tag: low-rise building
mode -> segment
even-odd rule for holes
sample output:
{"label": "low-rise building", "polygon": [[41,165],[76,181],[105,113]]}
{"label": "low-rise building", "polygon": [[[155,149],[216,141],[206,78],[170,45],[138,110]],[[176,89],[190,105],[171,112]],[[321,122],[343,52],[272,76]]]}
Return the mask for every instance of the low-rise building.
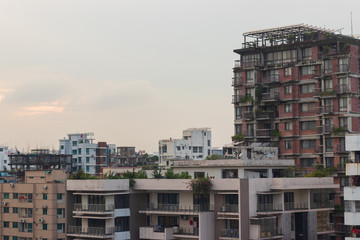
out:
{"label": "low-rise building", "polygon": [[9,160],[8,153],[9,155],[9,150],[7,146],[0,146],[0,171],[6,171],[10,169],[9,166]]}
{"label": "low-rise building", "polygon": [[207,156],[211,155],[211,132],[209,128],[191,128],[183,131],[183,139],[172,139],[172,138],[159,141],[159,161],[160,165],[171,165],[172,160],[189,159],[198,160],[204,160]]}

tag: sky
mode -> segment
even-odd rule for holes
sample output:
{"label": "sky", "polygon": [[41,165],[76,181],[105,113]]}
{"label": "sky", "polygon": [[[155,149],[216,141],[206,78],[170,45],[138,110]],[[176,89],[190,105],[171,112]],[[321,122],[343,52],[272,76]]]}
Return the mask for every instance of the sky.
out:
{"label": "sky", "polygon": [[212,147],[219,147],[230,142],[233,134],[233,108],[231,101],[232,90],[231,86],[233,62],[239,57],[232,51],[241,47],[244,32],[302,23],[332,29],[342,29],[342,34],[349,34],[351,30],[350,12],[352,12],[354,34],[360,34],[360,0],[326,1],[261,0],[257,1],[227,0],[96,0],[0,0],[0,145],[5,145],[25,151],[35,148],[59,149],[59,140],[71,133],[93,132],[97,141],[105,141],[121,146],[136,146],[136,150],[145,150],[150,153],[157,151],[159,139],[180,138],[184,129],[198,127],[208,127],[212,129]]}

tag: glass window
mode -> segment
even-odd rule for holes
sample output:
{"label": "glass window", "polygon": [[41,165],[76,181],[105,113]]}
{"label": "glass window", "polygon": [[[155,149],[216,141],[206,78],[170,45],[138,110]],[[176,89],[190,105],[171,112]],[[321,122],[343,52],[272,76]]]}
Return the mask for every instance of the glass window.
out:
{"label": "glass window", "polygon": [[43,208],[43,215],[47,215],[47,208]]}
{"label": "glass window", "polygon": [[255,73],[254,71],[246,71],[246,83],[254,83]]}
{"label": "glass window", "polygon": [[331,73],[333,72],[332,65],[332,60],[325,60],[324,63],[324,72],[327,73]]}
{"label": "glass window", "polygon": [[303,121],[305,122],[301,122],[301,130],[315,130],[316,126],[316,122],[314,121]]}
{"label": "glass window", "polygon": [[301,69],[300,74],[303,75],[311,75],[315,73],[315,66],[304,66],[306,67],[301,67]]}
{"label": "glass window", "polygon": [[3,209],[4,213],[9,213],[9,207],[4,207]]}
{"label": "glass window", "polygon": [[289,113],[292,112],[292,104],[285,104],[285,113]]}
{"label": "glass window", "polygon": [[72,141],[72,145],[75,146],[77,146],[77,141]]}
{"label": "glass window", "polygon": [[222,169],[222,178],[238,178],[238,169]]}
{"label": "glass window", "polygon": [[120,232],[129,231],[129,217],[116,217],[115,220],[115,232]]}
{"label": "glass window", "polygon": [[240,107],[236,107],[235,110],[235,118],[237,119],[241,119],[242,117],[242,108]]}
{"label": "glass window", "polygon": [[3,224],[4,228],[9,228],[9,222],[6,221],[5,220]]}
{"label": "glass window", "polygon": [[43,200],[47,200],[47,193],[43,193]]}
{"label": "glass window", "polygon": [[286,67],[288,68],[284,68],[284,76],[291,76],[292,74],[292,68],[290,67]]}
{"label": "glass window", "polygon": [[18,228],[18,222],[13,222],[13,228]]}
{"label": "glass window", "polygon": [[285,141],[285,149],[292,149],[292,141]]}
{"label": "glass window", "polygon": [[300,85],[300,93],[312,93],[314,92],[315,86],[314,84],[303,84],[305,85]]}
{"label": "glass window", "polygon": [[303,167],[312,167],[314,166],[316,162],[315,158],[304,158],[300,159],[300,166]]}
{"label": "glass window", "polygon": [[306,48],[302,49],[303,60],[311,60],[312,58],[312,48],[310,47],[308,48]]}
{"label": "glass window", "polygon": [[292,122],[285,122],[285,130],[288,131],[292,130]]}
{"label": "glass window", "polygon": [[129,194],[122,194],[120,195],[115,195],[115,207],[116,209],[120,209],[129,208],[129,204],[130,196]]}
{"label": "glass window", "polygon": [[175,193],[158,193],[158,204],[165,204],[178,205],[179,203],[179,194]]}
{"label": "glass window", "polygon": [[326,90],[333,89],[333,80],[331,79],[325,79],[324,82],[324,89]]}
{"label": "glass window", "polygon": [[13,213],[18,213],[18,208],[17,207],[13,207]]}
{"label": "glass window", "polygon": [[18,199],[18,193],[13,193],[13,199]]}
{"label": "glass window", "polygon": [[47,230],[47,224],[43,224],[42,228],[43,230]]}
{"label": "glass window", "polygon": [[301,148],[304,149],[315,148],[316,144],[316,140],[302,140],[301,143]]}
{"label": "glass window", "polygon": [[235,127],[235,133],[238,134],[242,134],[242,124],[236,124]]}
{"label": "glass window", "polygon": [[292,92],[292,87],[290,84],[289,86],[285,86],[284,89],[284,94],[291,94]]}
{"label": "glass window", "polygon": [[90,149],[88,148],[86,148],[86,155],[90,155]]}
{"label": "glass window", "polygon": [[347,111],[347,98],[340,98],[339,101],[339,111]]}
{"label": "glass window", "polygon": [[86,163],[89,163],[90,159],[89,157],[86,157]]}
{"label": "glass window", "polygon": [[311,112],[315,110],[315,103],[302,103],[300,106],[301,112]]}
{"label": "glass window", "polygon": [[3,194],[4,198],[5,199],[9,199],[9,193],[5,193]]}
{"label": "glass window", "polygon": [[62,200],[62,198],[63,194],[61,193],[57,193],[57,200]]}
{"label": "glass window", "polygon": [[78,148],[78,154],[81,155],[82,153],[82,149],[80,148]]}
{"label": "glass window", "polygon": [[339,117],[339,127],[341,128],[345,128],[346,130],[348,125],[347,124],[347,118],[345,117]]}

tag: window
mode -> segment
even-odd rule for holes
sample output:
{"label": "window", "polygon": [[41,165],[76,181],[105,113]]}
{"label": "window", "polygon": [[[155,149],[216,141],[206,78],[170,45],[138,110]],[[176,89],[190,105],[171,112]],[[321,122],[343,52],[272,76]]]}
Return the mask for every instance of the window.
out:
{"label": "window", "polygon": [[302,54],[303,60],[311,60],[312,58],[312,48],[310,47],[308,48],[306,48],[302,49]]}
{"label": "window", "polygon": [[339,111],[347,111],[347,98],[340,98],[339,101]]}
{"label": "window", "polygon": [[291,76],[292,75],[292,71],[291,67],[288,67],[284,69],[284,76]]}
{"label": "window", "polygon": [[205,172],[194,172],[194,177],[195,179],[200,178],[204,178],[205,176]]}
{"label": "window", "polygon": [[18,228],[18,222],[13,222],[13,226],[11,227],[15,228]]}
{"label": "window", "polygon": [[169,204],[178,205],[179,203],[179,194],[175,193],[158,193],[158,204]]}
{"label": "window", "polygon": [[326,138],[325,140],[325,144],[326,152],[332,152],[334,149],[334,142],[333,140],[335,139],[331,138]]}
{"label": "window", "polygon": [[290,84],[289,86],[285,86],[284,89],[284,94],[291,94],[292,92],[292,87]]}
{"label": "window", "polygon": [[130,196],[129,194],[123,194],[121,195],[115,195],[115,207],[116,209],[120,209],[129,208],[129,204]]}
{"label": "window", "polygon": [[43,215],[47,215],[47,208],[43,208]]}
{"label": "window", "polygon": [[326,167],[334,167],[334,158],[332,157],[327,157],[325,158],[326,162]]}
{"label": "window", "polygon": [[236,169],[223,169],[222,172],[222,178],[238,178],[238,170]]}
{"label": "window", "polygon": [[255,73],[254,71],[246,71],[246,83],[254,83],[254,79]]}
{"label": "window", "polygon": [[315,66],[304,66],[306,67],[301,67],[301,69],[300,74],[303,75],[311,75],[315,73]]}
{"label": "window", "polygon": [[301,113],[302,112],[311,112],[315,110],[315,103],[302,103],[300,106]]}
{"label": "window", "polygon": [[347,58],[340,58],[339,61],[339,72],[348,72],[349,70]]}
{"label": "window", "polygon": [[347,129],[347,118],[345,117],[339,117],[339,127],[342,128]]}
{"label": "window", "polygon": [[78,163],[81,163],[82,162],[82,158],[80,157],[78,157]]}
{"label": "window", "polygon": [[43,224],[42,227],[43,230],[47,230],[47,224]]}
{"label": "window", "polygon": [[162,148],[162,153],[167,153],[167,145],[163,145]]}
{"label": "window", "polygon": [[72,155],[77,155],[77,150],[72,150]]}
{"label": "window", "polygon": [[292,104],[285,104],[285,113],[289,113],[292,112]]}
{"label": "window", "polygon": [[314,121],[305,121],[300,123],[301,125],[301,130],[315,130],[316,124],[316,122]]}
{"label": "window", "polygon": [[13,236],[12,239],[13,240],[18,240],[18,237],[17,236]]}
{"label": "window", "polygon": [[198,147],[199,153],[203,153],[203,147]]}
{"label": "window", "polygon": [[17,207],[13,207],[13,213],[18,213],[18,208]]}
{"label": "window", "polygon": [[194,146],[193,147],[193,153],[198,153],[198,147]]}
{"label": "window", "polygon": [[304,158],[300,159],[300,166],[303,167],[312,167],[314,166],[316,162],[315,158]]}
{"label": "window", "polygon": [[60,223],[60,225],[58,222],[57,227],[57,232],[61,232],[60,233],[65,231],[64,226],[65,228],[64,224]]}
{"label": "window", "polygon": [[285,131],[289,131],[292,130],[292,122],[285,122]]}
{"label": "window", "polygon": [[3,194],[4,198],[5,199],[9,199],[9,193],[5,193]]}
{"label": "window", "polygon": [[33,227],[32,223],[28,223],[27,225],[28,229],[28,232],[32,232],[32,227]]}
{"label": "window", "polygon": [[43,200],[47,200],[47,193],[43,193]]}
{"label": "window", "polygon": [[4,239],[5,240],[9,240],[10,239],[9,236],[4,236],[3,240]]}
{"label": "window", "polygon": [[13,199],[18,199],[18,193],[13,193]]}
{"label": "window", "polygon": [[5,220],[3,224],[4,228],[9,228],[9,222],[6,221]]}
{"label": "window", "polygon": [[4,213],[9,213],[9,207],[4,207],[3,209]]}
{"label": "window", "polygon": [[90,166],[86,166],[86,172],[90,172]]}
{"label": "window", "polygon": [[86,155],[90,155],[90,149],[88,148],[86,148]]}
{"label": "window", "polygon": [[242,134],[242,124],[236,124],[235,127],[235,133],[238,134]]}
{"label": "window", "polygon": [[236,107],[235,110],[235,118],[237,119],[241,119],[242,117],[242,111],[241,107]]}
{"label": "window", "polygon": [[332,65],[332,60],[325,60],[324,63],[324,73],[331,73],[333,72]]}
{"label": "window", "polygon": [[316,140],[302,140],[301,143],[301,147],[302,149],[306,149],[315,148],[316,144]]}
{"label": "window", "polygon": [[300,93],[313,93],[314,91],[315,85],[313,84],[303,84],[305,85],[300,85]]}
{"label": "window", "polygon": [[120,232],[129,231],[129,217],[116,217],[115,220],[115,232]]}
{"label": "window", "polygon": [[327,90],[332,90],[333,88],[333,80],[331,79],[325,79],[324,82],[324,89]]}
{"label": "window", "polygon": [[78,154],[81,155],[82,153],[82,149],[80,148],[78,148]]}
{"label": "window", "polygon": [[77,146],[77,141],[72,141],[72,146]]}
{"label": "window", "polygon": [[285,149],[292,149],[292,141],[285,141]]}
{"label": "window", "polygon": [[211,144],[211,140],[208,140],[208,145],[210,148]]}
{"label": "window", "polygon": [[86,163],[89,163],[90,159],[89,157],[86,157]]}

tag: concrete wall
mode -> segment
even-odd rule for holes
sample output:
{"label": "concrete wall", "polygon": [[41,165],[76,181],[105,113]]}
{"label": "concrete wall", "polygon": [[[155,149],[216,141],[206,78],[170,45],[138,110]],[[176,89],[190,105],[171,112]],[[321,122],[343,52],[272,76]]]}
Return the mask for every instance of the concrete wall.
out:
{"label": "concrete wall", "polygon": [[214,229],[215,223],[215,216],[214,212],[201,212],[199,215],[199,231],[200,229],[199,236],[199,240],[215,240],[215,227]]}
{"label": "concrete wall", "polygon": [[108,179],[104,180],[100,179],[96,179],[98,180],[67,180],[67,191],[101,191],[99,192],[106,191],[125,191],[129,190],[129,180],[127,179]]}
{"label": "concrete wall", "polygon": [[307,215],[307,223],[308,239],[317,239],[317,212],[313,211],[309,211]]}

